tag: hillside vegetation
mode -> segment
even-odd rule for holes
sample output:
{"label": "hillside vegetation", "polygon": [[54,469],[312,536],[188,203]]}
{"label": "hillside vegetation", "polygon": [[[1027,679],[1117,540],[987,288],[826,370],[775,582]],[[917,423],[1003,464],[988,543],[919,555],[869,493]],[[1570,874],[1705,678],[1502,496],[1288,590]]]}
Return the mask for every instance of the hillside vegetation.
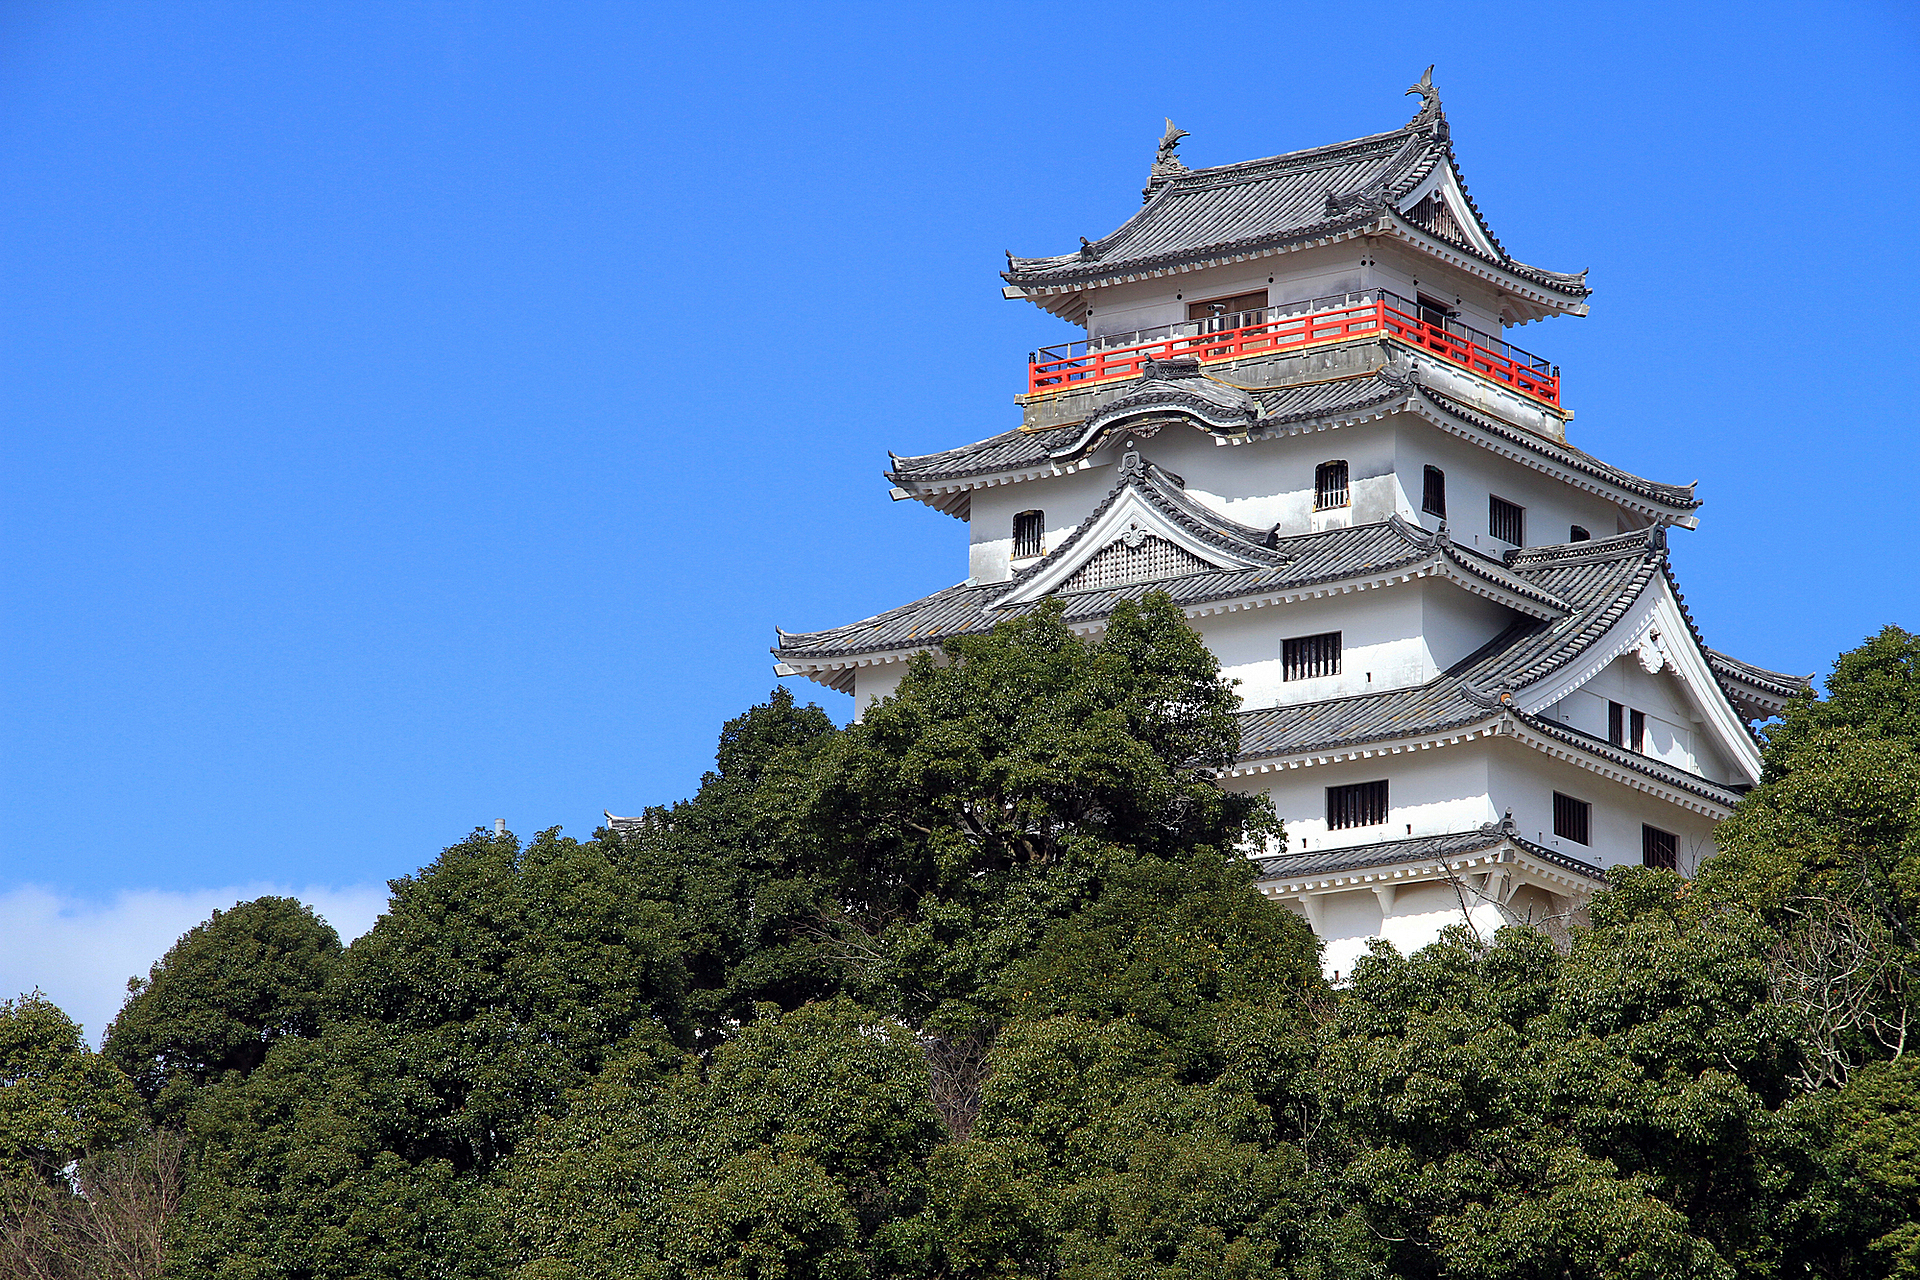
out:
{"label": "hillside vegetation", "polygon": [[1045,611],[915,663],[896,695],[844,730],[782,691],[728,724],[697,796],[589,840],[473,834],[393,886],[387,914],[351,947],[297,901],[267,897],[221,912],[183,937],[135,988],[97,1055],[58,1008],[32,995],[0,1008],[0,1275],[208,1280],[671,1280],[1451,1278],[1920,1277],[1920,1027],[1913,1024],[1920,894],[1920,639],[1891,628],[1837,661],[1824,700],[1803,700],[1766,733],[1767,777],[1719,832],[1723,851],[1690,882],[1671,872],[1623,869],[1569,940],[1515,927],[1488,938],[1461,930],[1411,957],[1382,946],[1331,990],[1304,921],[1256,894],[1243,847],[1285,837],[1266,802],[1220,791],[1212,774],[1236,755],[1235,697],[1170,600],[1154,596],[1090,645]]}

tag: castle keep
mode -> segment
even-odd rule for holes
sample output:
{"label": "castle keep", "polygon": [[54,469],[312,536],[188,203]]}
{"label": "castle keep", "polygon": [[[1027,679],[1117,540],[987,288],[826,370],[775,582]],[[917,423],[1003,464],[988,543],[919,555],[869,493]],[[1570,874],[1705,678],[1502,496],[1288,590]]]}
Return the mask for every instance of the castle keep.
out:
{"label": "castle keep", "polygon": [[1374,936],[1411,950],[1466,916],[1478,926],[1576,916],[1612,866],[1641,862],[1689,870],[1712,851],[1714,827],[1761,771],[1751,722],[1775,714],[1805,682],[1710,650],[1686,611],[1670,564],[1669,531],[1697,526],[1695,489],[1642,479],[1573,446],[1557,366],[1505,341],[1510,326],[1588,311],[1586,278],[1530,266],[1507,253],[1468,194],[1430,76],[1414,119],[1392,132],[1260,160],[1189,170],[1170,121],[1138,213],[1111,234],[1057,257],[1008,258],[1004,292],[1085,329],[1085,337],[1031,354],[1018,427],[946,452],[891,460],[892,493],[965,521],[971,533],[966,581],[872,618],[819,632],[778,634],[778,673],[807,676],[866,703],[895,689],[909,656],[1059,597],[1070,626],[1097,635],[1116,601],[1167,591],[1240,687],[1243,747],[1223,786],[1269,793],[1289,832],[1289,851],[1260,861],[1261,891],[1305,916],[1325,943],[1328,971],[1345,972]]}

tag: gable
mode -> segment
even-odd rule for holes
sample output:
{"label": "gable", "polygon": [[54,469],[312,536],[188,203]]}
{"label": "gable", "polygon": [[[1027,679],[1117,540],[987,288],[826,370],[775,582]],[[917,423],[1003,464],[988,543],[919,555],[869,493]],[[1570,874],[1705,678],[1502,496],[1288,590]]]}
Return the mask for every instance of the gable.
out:
{"label": "gable", "polygon": [[[1591,698],[1604,701],[1608,690],[1657,695],[1673,721],[1687,726],[1694,734],[1701,761],[1718,760],[1726,770],[1726,781],[1749,784],[1759,781],[1761,762],[1753,737],[1717,682],[1667,580],[1662,576],[1584,653],[1583,660],[1560,669],[1516,693],[1512,703],[1525,714],[1545,714],[1576,691],[1587,691]],[[1604,737],[1604,726],[1597,731],[1589,725],[1585,731]]]}
{"label": "gable", "polygon": [[1132,486],[1115,491],[1106,506],[1076,530],[1056,551],[1016,580],[1007,594],[994,602],[996,607],[1030,602],[1056,592],[1093,590],[1096,584],[1109,586],[1216,570],[1258,567],[1272,563],[1255,555],[1236,554],[1212,543],[1163,512]]}
{"label": "gable", "polygon": [[1055,589],[1064,594],[1185,576],[1210,570],[1215,567],[1184,548],[1158,536],[1145,532],[1136,525],[1088,558],[1082,566]]}
{"label": "gable", "polygon": [[1399,204],[1399,210],[1409,221],[1441,238],[1498,261],[1505,258],[1471,211],[1466,195],[1450,163],[1442,163]]}

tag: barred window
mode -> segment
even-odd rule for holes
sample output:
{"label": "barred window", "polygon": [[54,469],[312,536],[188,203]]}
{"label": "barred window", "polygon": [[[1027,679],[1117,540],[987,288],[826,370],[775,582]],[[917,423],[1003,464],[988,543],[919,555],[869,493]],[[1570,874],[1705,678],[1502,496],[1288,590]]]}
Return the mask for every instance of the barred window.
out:
{"label": "barred window", "polygon": [[1038,509],[1018,513],[1014,517],[1013,556],[1017,558],[1041,555],[1044,531],[1044,513]]}
{"label": "barred window", "polygon": [[1524,508],[1496,496],[1489,496],[1489,531],[1494,538],[1518,546],[1524,545]]}
{"label": "barred window", "polygon": [[1608,741],[1614,746],[1627,746],[1626,731],[1626,719],[1627,707],[1617,702],[1609,702]]}
{"label": "barred window", "polygon": [[1289,681],[1341,674],[1342,632],[1335,632],[1283,639],[1283,679]]}
{"label": "barred window", "polygon": [[1673,870],[1677,870],[1677,837],[1672,833],[1643,823],[1642,832],[1643,854],[1643,865],[1647,867]]}
{"label": "barred window", "polygon": [[1388,780],[1377,781],[1327,788],[1327,825],[1331,830],[1385,824],[1388,813]]}
{"label": "barred window", "polygon": [[1444,471],[1431,465],[1424,468],[1423,498],[1422,509],[1426,512],[1445,519],[1447,513]]}
{"label": "barred window", "polygon": [[1316,468],[1315,489],[1315,510],[1322,510],[1347,506],[1349,502],[1349,468],[1346,460],[1336,460],[1321,464]]}
{"label": "barred window", "polygon": [[1643,711],[1631,710],[1629,717],[1629,744],[1632,750],[1645,754],[1647,745],[1646,716]]}
{"label": "barred window", "polygon": [[1553,795],[1554,829],[1556,836],[1585,845],[1590,844],[1591,804],[1555,791]]}
{"label": "barred window", "polygon": [[1591,540],[1592,536],[1589,530],[1576,524],[1570,527],[1569,542],[1582,542]]}

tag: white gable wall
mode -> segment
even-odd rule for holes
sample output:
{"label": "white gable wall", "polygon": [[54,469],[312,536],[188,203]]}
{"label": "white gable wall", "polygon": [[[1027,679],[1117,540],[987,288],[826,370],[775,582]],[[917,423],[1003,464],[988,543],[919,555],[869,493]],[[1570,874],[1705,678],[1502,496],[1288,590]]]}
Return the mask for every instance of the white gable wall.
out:
{"label": "white gable wall", "polygon": [[[1646,792],[1613,781],[1567,761],[1557,760],[1507,738],[1493,739],[1490,764],[1493,797],[1500,806],[1511,809],[1522,837],[1600,866],[1639,865],[1642,860],[1642,823],[1677,834],[1681,869],[1689,874],[1713,849],[1711,820]],[[1591,845],[1584,846],[1554,834],[1552,799],[1554,791],[1591,803]]]}
{"label": "white gable wall", "polygon": [[1686,688],[1666,668],[1650,676],[1632,652],[1613,661],[1590,681],[1540,714],[1605,741],[1610,729],[1609,703],[1617,702],[1647,716],[1647,739],[1644,754],[1679,768],[1724,783],[1743,781],[1720,751]]}

